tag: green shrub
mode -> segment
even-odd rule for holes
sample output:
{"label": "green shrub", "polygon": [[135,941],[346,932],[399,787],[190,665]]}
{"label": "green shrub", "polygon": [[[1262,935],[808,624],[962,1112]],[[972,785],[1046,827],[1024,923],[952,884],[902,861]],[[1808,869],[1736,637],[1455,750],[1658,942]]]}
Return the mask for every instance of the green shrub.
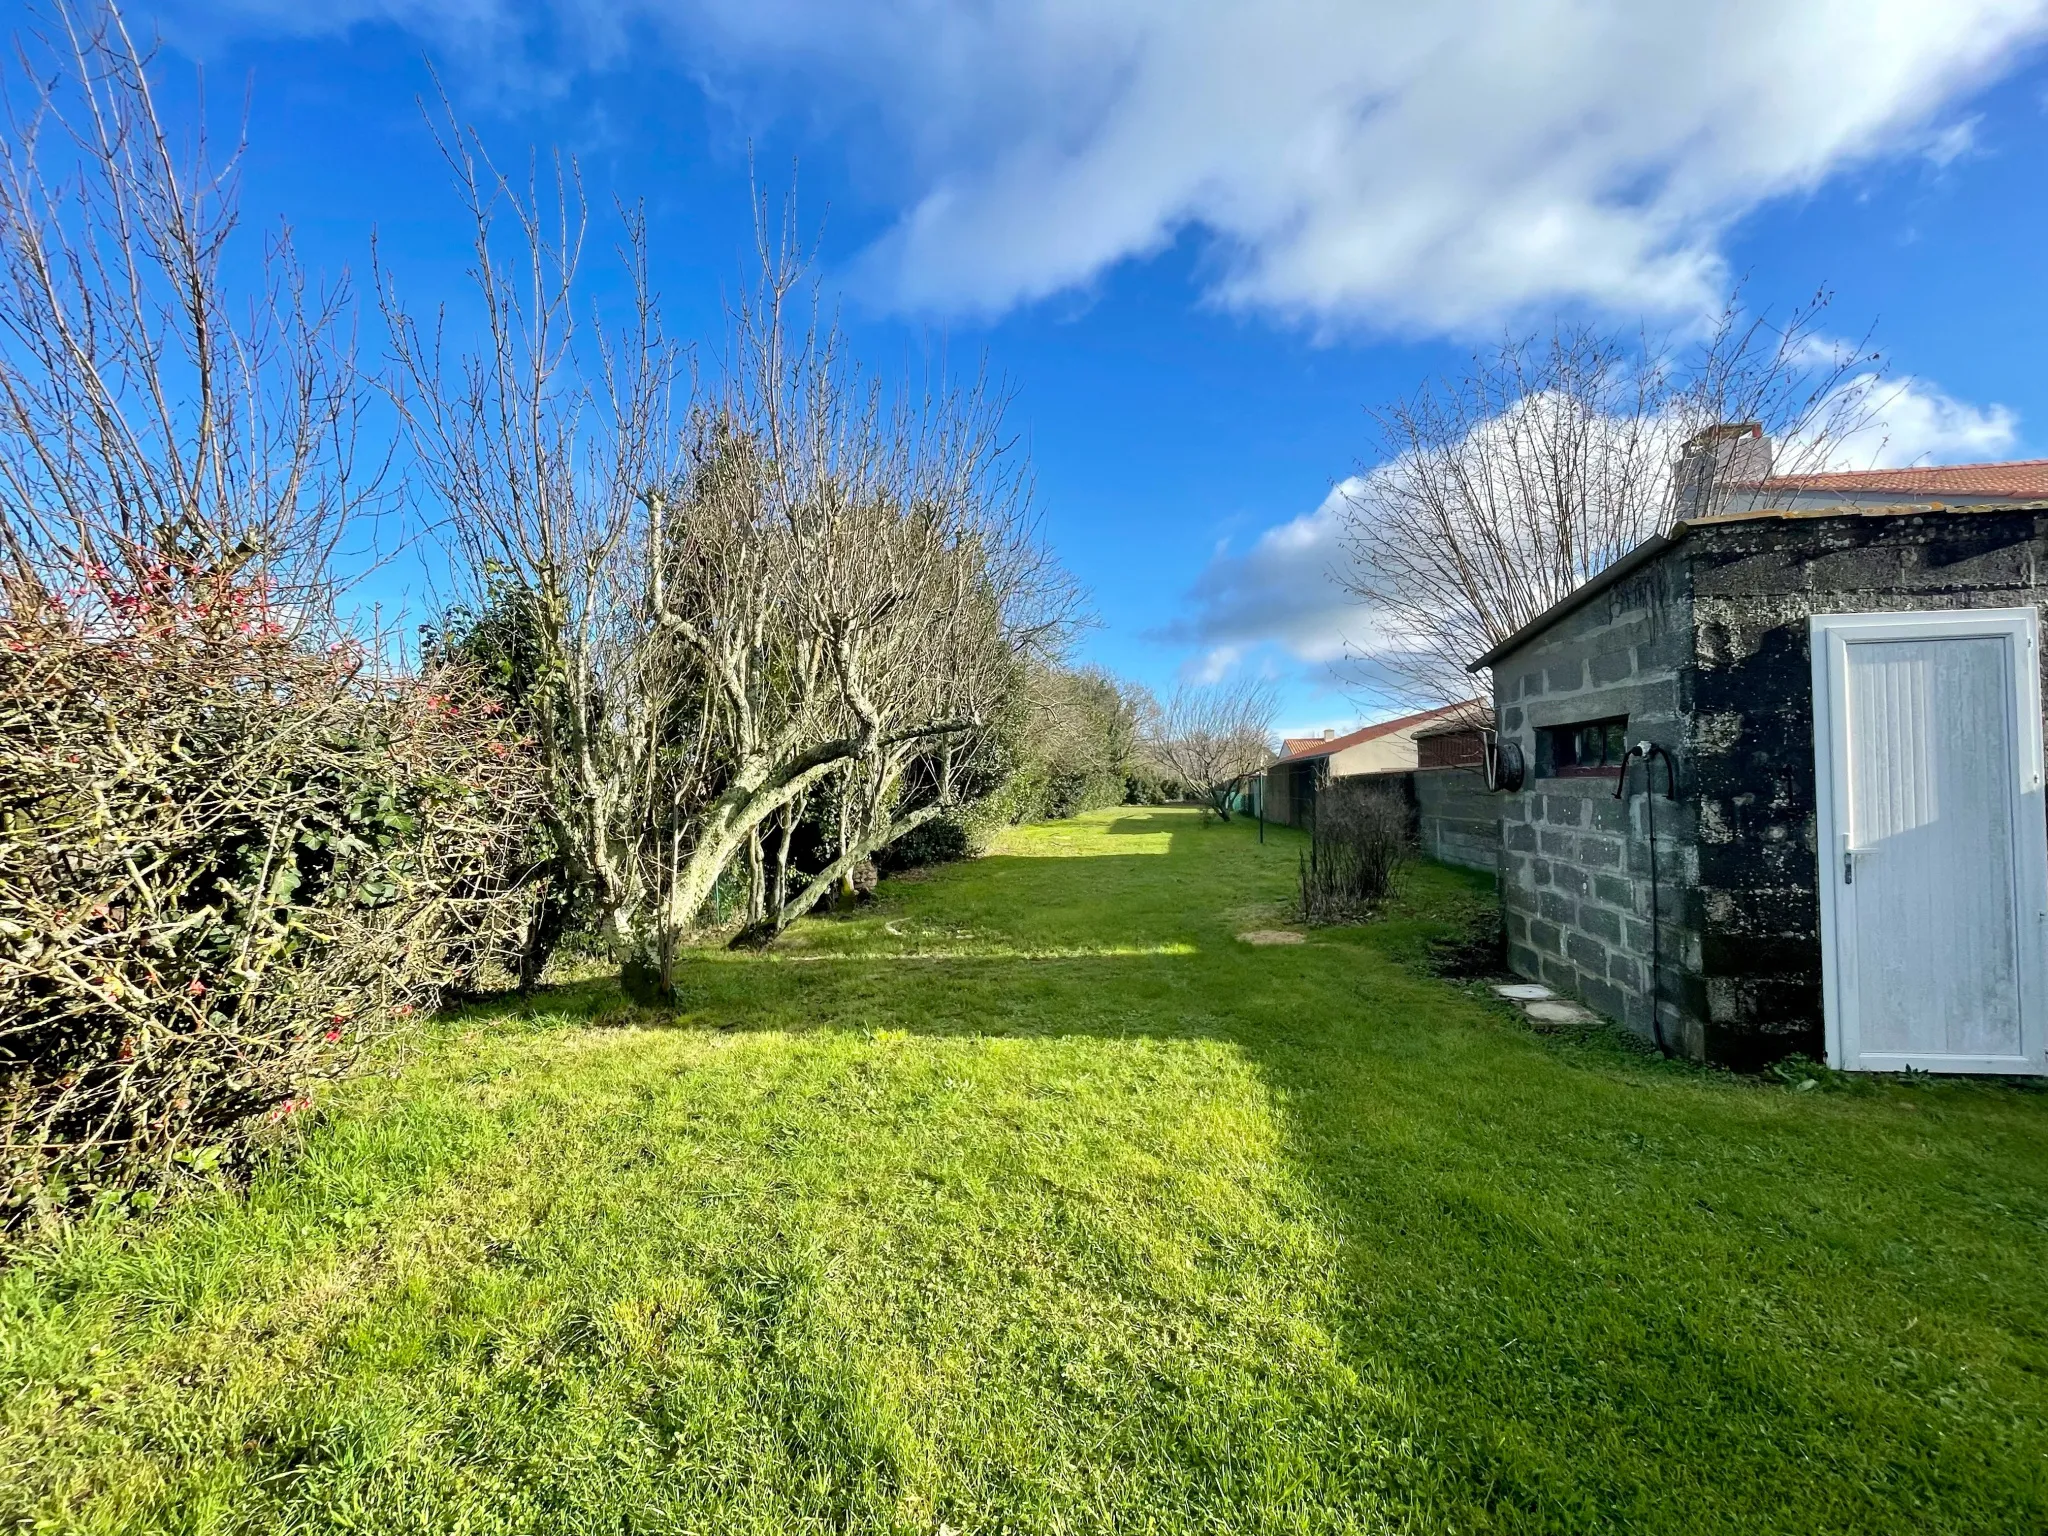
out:
{"label": "green shrub", "polygon": [[1108,768],[1076,764],[1056,764],[1047,776],[1039,819],[1066,819],[1089,810],[1098,809],[1122,803],[1125,787],[1122,775]]}
{"label": "green shrub", "polygon": [[1160,805],[1178,803],[1187,797],[1187,787],[1178,780],[1145,763],[1137,763],[1128,768],[1124,777],[1124,791],[1122,803],[1133,805]]}
{"label": "green shrub", "polygon": [[944,814],[927,821],[877,854],[877,863],[884,872],[953,862],[972,857],[977,851],[975,838],[966,816],[959,814]]}

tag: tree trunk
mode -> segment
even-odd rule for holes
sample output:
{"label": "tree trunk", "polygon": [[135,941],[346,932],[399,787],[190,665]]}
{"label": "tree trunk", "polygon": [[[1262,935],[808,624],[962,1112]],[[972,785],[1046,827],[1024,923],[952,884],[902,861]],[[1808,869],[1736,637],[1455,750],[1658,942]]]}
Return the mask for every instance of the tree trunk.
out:
{"label": "tree trunk", "polygon": [[663,920],[678,929],[687,928],[704,906],[720,876],[750,836],[766,818],[787,806],[815,784],[846,765],[847,756],[835,756],[828,760],[792,766],[764,783],[760,774],[734,785],[709,806],[700,826],[699,835],[679,869],[664,903]]}
{"label": "tree trunk", "polygon": [[759,823],[748,833],[747,848],[747,868],[749,880],[748,905],[748,924],[757,924],[765,918],[767,909],[767,888],[763,841]]}
{"label": "tree trunk", "polygon": [[845,848],[835,860],[813,878],[796,897],[781,906],[762,926],[742,933],[733,940],[734,946],[758,946],[773,942],[792,923],[812,909],[828,892],[842,888],[852,890],[852,872],[859,862],[942,813],[947,807],[942,803],[926,806],[888,825],[881,833]]}
{"label": "tree trunk", "polygon": [[783,806],[781,813],[780,835],[776,855],[776,866],[771,905],[771,910],[779,911],[787,900],[790,850],[796,824],[800,819],[805,797],[800,796]]}
{"label": "tree trunk", "polygon": [[571,887],[565,870],[556,870],[543,880],[520,947],[518,970],[518,990],[523,994],[531,992],[539,985],[549,960],[567,931],[573,906]]}

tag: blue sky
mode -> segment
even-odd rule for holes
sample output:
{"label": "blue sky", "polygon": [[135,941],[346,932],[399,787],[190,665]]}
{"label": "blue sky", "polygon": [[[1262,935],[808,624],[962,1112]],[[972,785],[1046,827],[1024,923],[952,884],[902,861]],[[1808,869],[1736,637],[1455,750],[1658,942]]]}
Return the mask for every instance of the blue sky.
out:
{"label": "blue sky", "polygon": [[2048,0],[1735,0],[1691,7],[1452,0],[1425,8],[1383,0],[441,0],[175,0],[129,13],[166,34],[169,80],[201,60],[217,107],[251,95],[247,214],[289,220],[314,266],[364,271],[371,232],[409,298],[459,295],[465,231],[416,104],[434,68],[501,158],[557,145],[578,155],[595,198],[646,198],[670,328],[715,345],[721,295],[742,278],[749,246],[748,155],[773,187],[798,163],[803,214],[822,225],[821,270],[862,351],[886,370],[985,357],[1014,390],[1011,422],[1032,457],[1049,534],[1101,615],[1085,654],[1153,684],[1249,666],[1282,681],[1287,728],[1345,725],[1389,710],[1331,665],[1356,622],[1325,577],[1338,552],[1320,505],[1371,453],[1366,406],[1405,393],[1489,336],[1565,313],[1682,331],[1742,277],[1750,301],[1781,312],[1828,285],[1838,334],[1875,333],[1901,382],[1883,462],[2048,456],[2048,63]]}

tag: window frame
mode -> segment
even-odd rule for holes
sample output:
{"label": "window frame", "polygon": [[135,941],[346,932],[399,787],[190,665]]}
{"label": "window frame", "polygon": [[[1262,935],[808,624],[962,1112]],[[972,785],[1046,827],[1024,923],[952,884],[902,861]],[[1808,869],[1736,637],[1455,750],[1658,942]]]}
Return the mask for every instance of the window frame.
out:
{"label": "window frame", "polygon": [[[1628,715],[1623,713],[1538,727],[1536,777],[1552,779],[1611,779],[1619,776],[1625,763],[1628,749]],[[1580,761],[1580,742],[1585,732],[1601,730],[1601,760],[1593,765]],[[1570,744],[1571,761],[1559,764],[1559,745]]]}

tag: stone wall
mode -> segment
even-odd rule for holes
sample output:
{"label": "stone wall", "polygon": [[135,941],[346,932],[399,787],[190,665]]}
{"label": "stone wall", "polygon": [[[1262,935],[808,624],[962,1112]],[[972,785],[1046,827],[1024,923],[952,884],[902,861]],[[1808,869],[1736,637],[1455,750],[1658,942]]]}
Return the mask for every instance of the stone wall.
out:
{"label": "stone wall", "polygon": [[[1626,715],[1628,741],[1648,739],[1679,757],[1683,784],[1685,741],[1683,681],[1692,653],[1692,598],[1681,546],[1586,601],[1494,667],[1496,716],[1502,739],[1520,745],[1529,774],[1522,792],[1496,795],[1501,815],[1501,890],[1511,967],[1579,999],[1647,1037],[1661,1031],[1673,1048],[1694,1056],[1703,1053],[1704,999],[1698,976],[1699,947],[1691,800],[1662,798],[1664,767],[1655,767],[1656,805],[1646,803],[1644,767],[1631,765],[1625,798],[1616,799],[1616,778],[1540,776],[1537,737],[1542,728]],[[1653,818],[1656,843],[1654,888],[1650,836]]]}

